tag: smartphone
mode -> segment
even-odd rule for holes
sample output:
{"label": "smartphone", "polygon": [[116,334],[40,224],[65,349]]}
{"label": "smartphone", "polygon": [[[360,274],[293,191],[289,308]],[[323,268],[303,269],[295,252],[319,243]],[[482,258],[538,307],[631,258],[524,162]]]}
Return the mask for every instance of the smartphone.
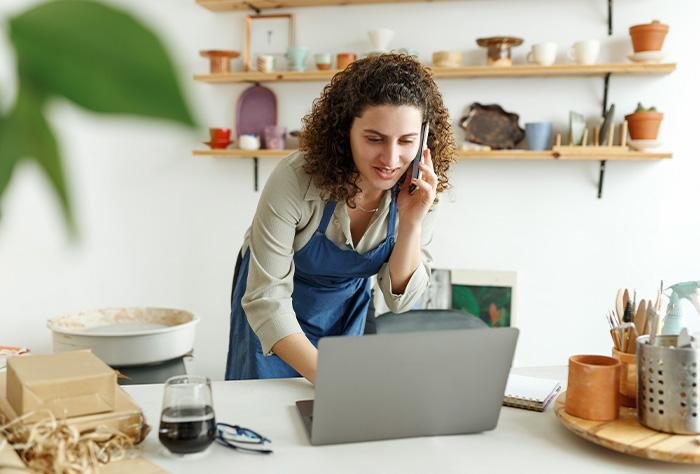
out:
{"label": "smartphone", "polygon": [[[421,145],[418,150],[413,161],[411,177],[416,179],[420,177],[420,172],[419,165],[423,156],[423,152],[427,147],[427,142],[429,131],[428,121],[422,123],[421,129],[420,140]],[[409,186],[409,193],[413,193],[417,187],[415,184],[411,183]]]}

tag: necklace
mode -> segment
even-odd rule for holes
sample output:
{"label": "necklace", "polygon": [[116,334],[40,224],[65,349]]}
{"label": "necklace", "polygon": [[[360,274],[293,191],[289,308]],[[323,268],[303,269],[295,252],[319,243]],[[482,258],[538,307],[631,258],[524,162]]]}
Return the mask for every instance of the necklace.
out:
{"label": "necklace", "polygon": [[359,203],[356,203],[356,206],[361,210],[365,212],[372,213],[378,211],[379,207],[372,209],[366,209],[362,207]]}

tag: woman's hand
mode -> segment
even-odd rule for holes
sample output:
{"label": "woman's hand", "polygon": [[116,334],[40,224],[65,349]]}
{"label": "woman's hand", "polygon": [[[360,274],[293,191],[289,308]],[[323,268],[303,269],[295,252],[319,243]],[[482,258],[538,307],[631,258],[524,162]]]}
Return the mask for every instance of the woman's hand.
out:
{"label": "woman's hand", "polygon": [[[432,205],[435,199],[437,190],[438,179],[433,167],[433,165],[430,151],[427,147],[423,152],[423,156],[419,164],[419,168],[422,174],[418,179],[411,179],[412,165],[408,168],[406,177],[399,193],[398,199],[399,225],[403,224],[408,225],[421,225],[423,219]],[[415,184],[416,188],[412,194],[409,194],[409,184]]]}

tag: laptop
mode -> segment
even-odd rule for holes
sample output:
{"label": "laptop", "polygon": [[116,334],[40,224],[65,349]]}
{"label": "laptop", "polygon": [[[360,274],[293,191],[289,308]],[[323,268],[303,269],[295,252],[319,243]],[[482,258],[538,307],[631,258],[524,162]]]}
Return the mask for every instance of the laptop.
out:
{"label": "laptop", "polygon": [[424,436],[475,433],[494,429],[497,424],[519,331],[514,328],[485,328],[373,335],[358,337],[327,337],[320,340],[315,392],[315,399],[295,402],[313,445],[320,445]]}

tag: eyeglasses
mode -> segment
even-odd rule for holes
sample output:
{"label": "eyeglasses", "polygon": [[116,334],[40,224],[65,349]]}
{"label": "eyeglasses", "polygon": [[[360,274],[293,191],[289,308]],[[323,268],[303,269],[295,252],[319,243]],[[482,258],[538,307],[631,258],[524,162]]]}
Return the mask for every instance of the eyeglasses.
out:
{"label": "eyeglasses", "polygon": [[258,453],[263,454],[270,454],[274,452],[265,446],[267,443],[271,443],[271,440],[261,435],[250,429],[235,425],[231,425],[227,423],[219,422],[216,425],[216,442],[227,447],[241,451]]}

